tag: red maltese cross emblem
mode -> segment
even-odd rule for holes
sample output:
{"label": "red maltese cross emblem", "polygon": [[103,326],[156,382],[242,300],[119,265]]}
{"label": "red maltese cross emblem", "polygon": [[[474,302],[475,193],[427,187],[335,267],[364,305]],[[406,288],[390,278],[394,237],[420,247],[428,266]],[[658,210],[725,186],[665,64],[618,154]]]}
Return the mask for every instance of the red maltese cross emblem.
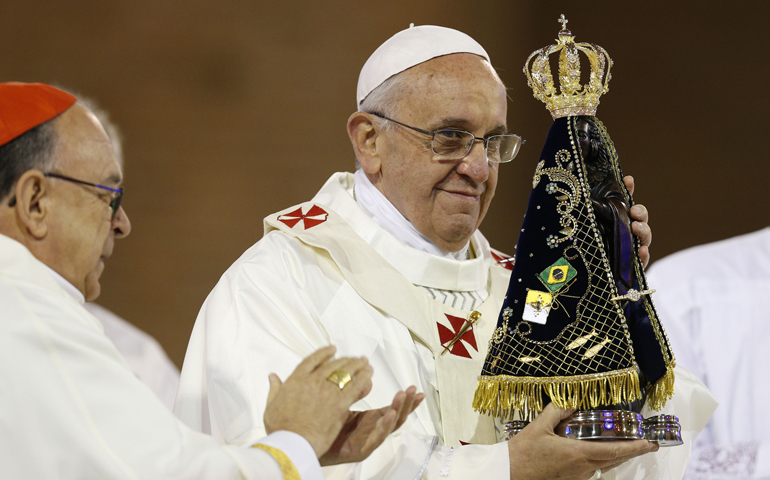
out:
{"label": "red maltese cross emblem", "polygon": [[465,344],[478,351],[477,345],[473,329],[473,325],[481,315],[477,312],[473,312],[469,321],[463,318],[445,314],[452,327],[451,331],[448,327],[437,322],[440,340],[441,344],[444,348],[442,355],[447,351],[454,355],[467,358],[472,358]]}
{"label": "red maltese cross emblem", "polygon": [[303,215],[301,207],[287,214],[280,215],[277,219],[292,228],[301,221],[305,230],[309,229],[326,221],[328,217],[328,213],[320,207],[314,205]]}

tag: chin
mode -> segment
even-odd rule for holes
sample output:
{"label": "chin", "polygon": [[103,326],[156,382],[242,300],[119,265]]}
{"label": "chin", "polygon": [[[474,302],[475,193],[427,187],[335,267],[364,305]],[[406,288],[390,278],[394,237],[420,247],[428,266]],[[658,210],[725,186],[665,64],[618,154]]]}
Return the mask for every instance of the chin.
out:
{"label": "chin", "polygon": [[[464,223],[459,225],[454,225],[452,229],[444,232],[442,239],[445,246],[438,245],[447,251],[459,251],[466,245],[476,230],[475,225]],[[451,250],[446,250],[446,247],[451,247]]]}
{"label": "chin", "polygon": [[101,290],[100,279],[104,269],[104,261],[101,257],[95,266],[87,275],[84,282],[84,296],[86,301],[92,301],[99,297]]}
{"label": "chin", "polygon": [[85,301],[90,302],[96,300],[99,296],[101,292],[100,284],[96,283],[98,284],[94,287],[91,287],[86,290],[85,299]]}
{"label": "chin", "polygon": [[101,292],[101,287],[98,276],[94,279],[93,276],[88,276],[90,277],[86,278],[84,296],[86,301],[89,302],[96,300],[99,296]]}

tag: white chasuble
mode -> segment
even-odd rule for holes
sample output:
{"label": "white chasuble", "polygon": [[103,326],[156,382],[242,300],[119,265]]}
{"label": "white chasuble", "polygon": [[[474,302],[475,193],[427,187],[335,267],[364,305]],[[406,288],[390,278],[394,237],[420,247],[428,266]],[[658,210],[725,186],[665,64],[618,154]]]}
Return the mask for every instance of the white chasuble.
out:
{"label": "white chasuble", "polygon": [[[455,447],[469,443],[491,444],[497,442],[492,417],[478,414],[471,409],[478,376],[487,352],[488,342],[496,325],[499,309],[507,284],[506,270],[502,267],[492,269],[490,274],[500,276],[499,280],[491,281],[492,290],[486,300],[470,313],[444,305],[428,297],[424,291],[411,283],[389,263],[357,235],[346,222],[329,208],[317,203],[309,202],[265,218],[266,232],[277,229],[309,246],[326,251],[356,294],[370,305],[403,324],[415,338],[430,350],[434,357],[442,432],[436,432],[447,446]],[[343,325],[339,330],[343,336],[348,328]]]}
{"label": "white chasuble", "polygon": [[[472,409],[473,392],[508,281],[509,270],[496,263],[484,237],[477,231],[470,242],[476,258],[463,261],[442,258],[405,246],[373,221],[358,205],[353,196],[353,175],[335,174],[311,202],[290,208],[265,219],[266,235],[229,268],[204,303],[193,330],[183,366],[175,413],[187,424],[232,444],[245,445],[264,434],[263,414],[269,385],[266,377],[271,371],[285,379],[305,356],[326,345],[336,344],[339,356],[367,356],[374,369],[372,393],[352,407],[357,411],[389,405],[397,391],[413,385],[427,396],[422,405],[364,462],[323,468],[326,479],[405,479],[472,478],[479,474],[487,480],[509,479],[507,443],[496,443],[492,419],[478,416]],[[442,292],[482,292],[474,308],[482,314],[460,337],[442,357],[441,352],[463,328],[471,313],[443,305],[431,298],[423,286]]]}

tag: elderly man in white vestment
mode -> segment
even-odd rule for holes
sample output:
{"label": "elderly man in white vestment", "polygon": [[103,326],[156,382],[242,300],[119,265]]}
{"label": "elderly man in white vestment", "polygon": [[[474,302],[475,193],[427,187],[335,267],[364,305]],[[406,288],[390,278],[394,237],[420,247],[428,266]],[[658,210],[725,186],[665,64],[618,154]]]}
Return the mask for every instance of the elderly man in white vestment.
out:
{"label": "elderly man in white vestment", "polygon": [[770,393],[769,375],[765,371],[770,361],[770,226],[759,231],[682,251],[654,263],[648,275],[649,285],[656,290],[655,303],[660,316],[667,320],[666,330],[678,363],[703,380],[721,403],[693,448],[693,455],[685,476],[686,480],[770,480],[770,443],[765,425],[766,406]]}
{"label": "elderly man in white vestment", "polygon": [[[370,458],[362,463],[325,468],[325,478],[342,479],[539,479],[554,478],[587,479],[600,469],[607,471],[636,456],[658,450],[646,441],[604,444],[572,441],[554,435],[554,428],[568,413],[549,406],[529,427],[509,442],[498,442],[493,419],[476,414],[471,407],[476,383],[508,284],[510,263],[490,246],[478,229],[495,193],[499,163],[513,159],[521,140],[507,131],[507,93],[483,48],[466,34],[442,27],[420,26],[400,32],[379,47],[362,68],[358,86],[358,111],[349,117],[347,129],[359,165],[355,174],[335,173],[311,201],[285,209],[264,219],[265,236],[230,267],[207,299],[196,321],[184,363],[175,411],[187,424],[233,444],[247,445],[266,433],[260,414],[268,384],[263,380],[268,369],[286,374],[303,356],[331,342],[347,355],[367,355],[377,371],[377,382],[370,396],[352,407],[364,409],[383,404],[404,385],[419,384],[427,400]],[[645,207],[637,205],[632,211],[635,232],[642,240],[641,254],[648,259],[649,232]],[[460,331],[471,317],[477,319],[470,329]]]}
{"label": "elderly man in white vestment", "polygon": [[291,479],[322,479],[320,464],[361,460],[404,420],[421,398],[412,388],[396,395],[391,405],[383,409],[357,413],[347,410],[371,388],[371,367],[364,358],[332,358],[335,347],[323,348],[303,361],[285,383],[271,373],[265,413],[266,436],[245,447],[225,446],[211,437],[191,430],[171,414],[145,385],[136,378],[83,303],[98,297],[100,276],[117,240],[130,234],[131,224],[122,206],[122,173],[106,133],[94,114],[67,93],[45,84],[0,83],[0,324],[0,380],[0,477],[12,479],[124,479],[224,479],[228,478]]}

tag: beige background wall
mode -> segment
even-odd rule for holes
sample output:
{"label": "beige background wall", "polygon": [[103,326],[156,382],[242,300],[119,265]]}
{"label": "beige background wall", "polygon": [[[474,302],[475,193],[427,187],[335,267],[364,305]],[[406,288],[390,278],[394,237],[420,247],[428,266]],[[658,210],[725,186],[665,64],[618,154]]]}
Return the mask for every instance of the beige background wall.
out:
{"label": "beige background wall", "polygon": [[765,40],[770,3],[762,2],[671,2],[631,6],[631,2],[480,1],[302,1],[298,2],[167,0],[3,0],[0,4],[0,79],[56,83],[93,97],[107,110],[125,134],[126,176],[125,207],[135,227],[131,236],[119,244],[104,276],[101,303],[156,336],[179,365],[199,307],[226,267],[262,235],[261,217],[309,198],[333,171],[352,169],[354,160],[343,125],[354,108],[357,73],[370,53],[386,38],[411,23],[455,27],[475,37],[485,47],[510,90],[509,127],[529,141],[515,163],[503,166],[496,200],[482,228],[495,247],[513,253],[533,171],[551,119],[541,103],[532,98],[520,68],[529,53],[556,39],[558,14],[566,14],[576,38],[605,46],[615,61],[610,93],[604,97],[598,115],[609,128],[626,171],[638,178],[637,200],[650,208],[655,236],[652,255],[658,258],[685,247],[758,229],[769,224],[767,189],[766,112],[770,112],[768,52]]}

